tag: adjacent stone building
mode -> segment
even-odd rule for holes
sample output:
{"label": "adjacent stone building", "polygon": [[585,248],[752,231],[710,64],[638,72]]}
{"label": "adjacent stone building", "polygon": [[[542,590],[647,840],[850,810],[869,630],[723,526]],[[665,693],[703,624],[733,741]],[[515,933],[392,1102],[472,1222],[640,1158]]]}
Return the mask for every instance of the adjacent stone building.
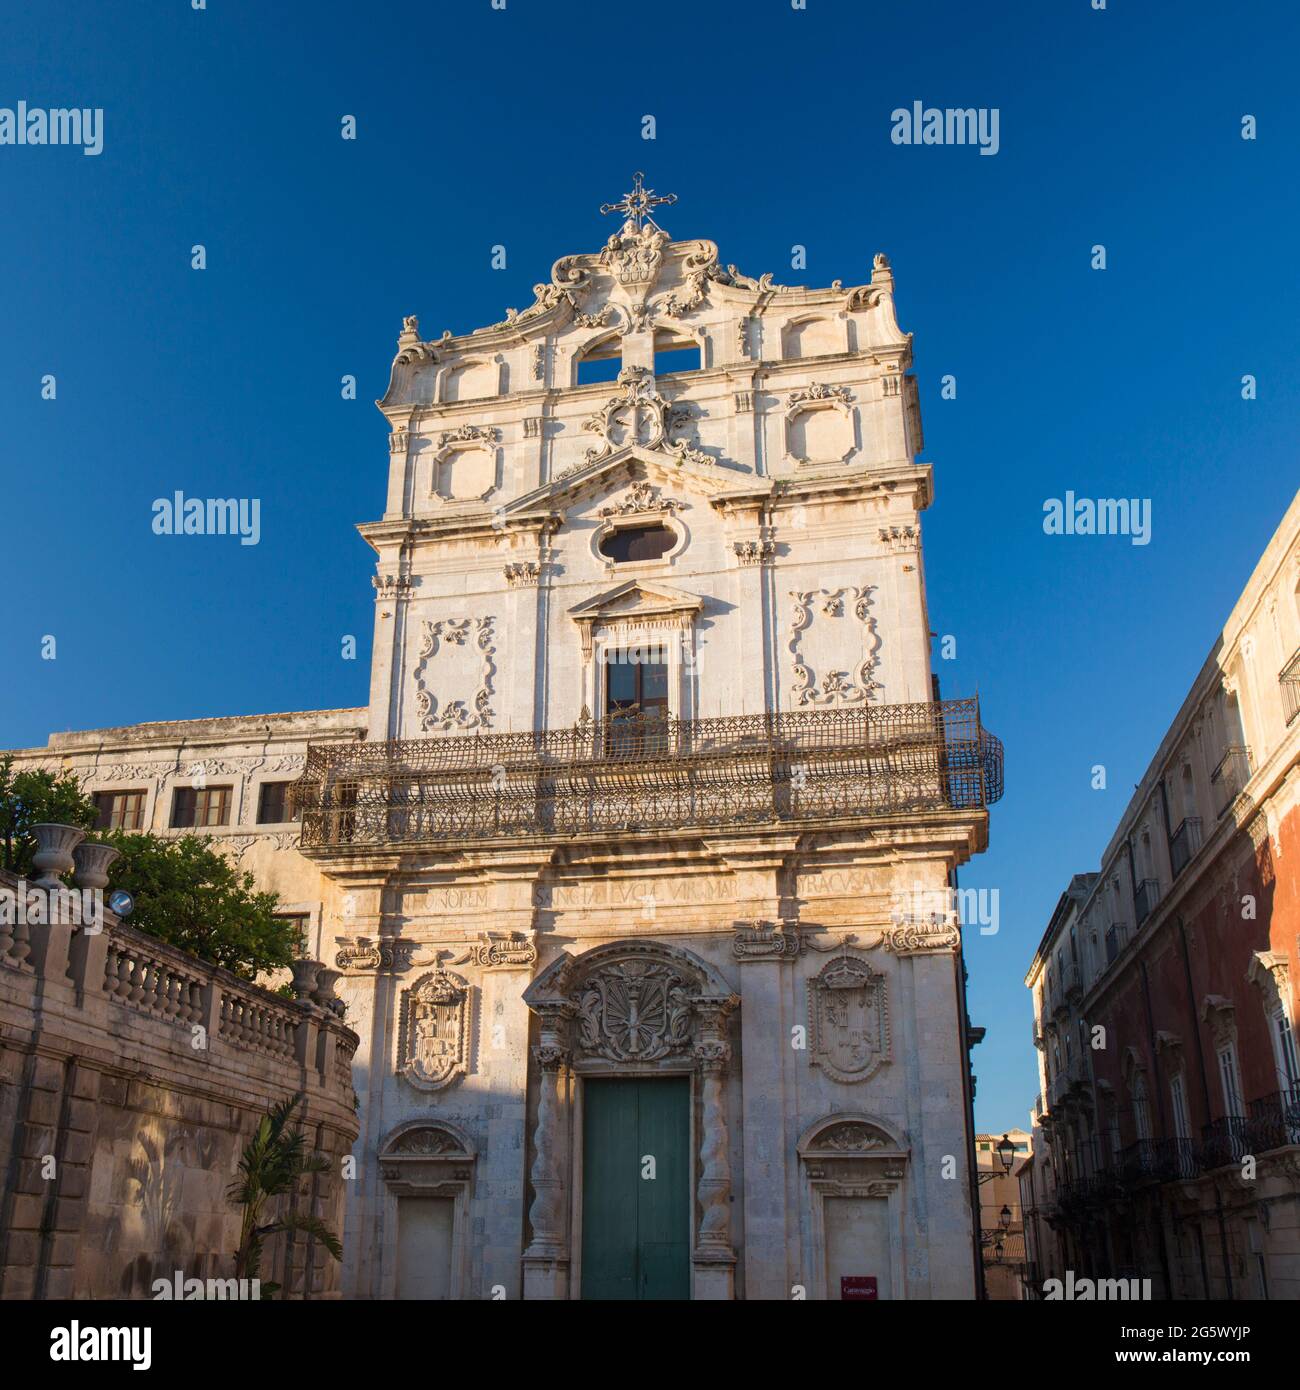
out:
{"label": "adjacent stone building", "polygon": [[[427,339],[406,319],[381,409],[391,428],[384,515],[360,529],[376,553],[374,658],[368,709],[166,727],[152,742],[151,771],[113,750],[93,767],[105,797],[146,785],[178,825],[227,817],[231,846],[285,895],[344,974],[338,988],[361,1040],[352,1071],[360,1101],[359,1172],[349,1188],[344,1292],[360,1298],[708,1298],[973,1297],[977,1284],[970,1076],[960,927],[950,896],[956,868],[987,845],[988,806],[1001,793],[1001,750],[970,699],[940,703],[931,664],[919,521],[931,499],[908,336],[898,326],[887,258],[857,287],[789,288],[721,264],[712,242],[669,240],[639,179],[602,249],[560,259],[527,308],[475,333]],[[259,781],[289,776],[302,753],[300,846],[260,819]],[[203,781],[230,786],[229,800],[191,797],[191,748],[214,762]],[[86,769],[97,736],[24,755]]]}
{"label": "adjacent stone building", "polygon": [[1058,904],[1025,979],[1034,999],[1034,1040],[1039,1050],[1040,1094],[1034,1106],[1034,1158],[1022,1182],[1035,1282],[1065,1276],[1150,1278],[1157,1298],[1300,1298],[1300,1071],[1293,967],[1300,938],[1300,496],[1290,506],[1140,783],[1095,872],[1075,876]]}

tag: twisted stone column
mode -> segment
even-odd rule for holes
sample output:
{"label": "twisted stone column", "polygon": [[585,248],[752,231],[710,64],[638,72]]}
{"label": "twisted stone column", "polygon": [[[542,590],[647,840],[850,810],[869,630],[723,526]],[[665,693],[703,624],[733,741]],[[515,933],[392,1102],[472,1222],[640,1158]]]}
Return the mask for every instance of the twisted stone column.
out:
{"label": "twisted stone column", "polygon": [[724,1089],[726,1069],[732,1052],[726,1036],[726,1019],[738,1001],[733,997],[726,999],[698,999],[693,1001],[697,1020],[693,1053],[700,1073],[701,1114],[700,1171],[697,1192],[700,1214],[695,1253],[696,1277],[695,1297],[702,1299],[730,1299],[734,1293],[733,1276],[736,1257],[731,1243],[731,1169]]}
{"label": "twisted stone column", "polygon": [[567,1050],[543,1044],[532,1050],[541,1072],[536,1129],[534,1137],[534,1159],[530,1174],[535,1193],[529,1216],[534,1235],[525,1256],[554,1258],[564,1253],[563,1209],[564,1183],[559,1161],[562,1138],[560,1134],[561,1090],[564,1084],[568,1057]]}
{"label": "twisted stone column", "polygon": [[529,1211],[533,1237],[524,1254],[525,1298],[563,1298],[567,1296],[568,1251],[564,1167],[564,1092],[570,1058],[569,1029],[572,1006],[551,1004],[538,1010],[541,1020],[541,1041],[532,1050],[540,1075],[538,1108],[534,1139],[534,1155],[530,1175],[535,1195]]}

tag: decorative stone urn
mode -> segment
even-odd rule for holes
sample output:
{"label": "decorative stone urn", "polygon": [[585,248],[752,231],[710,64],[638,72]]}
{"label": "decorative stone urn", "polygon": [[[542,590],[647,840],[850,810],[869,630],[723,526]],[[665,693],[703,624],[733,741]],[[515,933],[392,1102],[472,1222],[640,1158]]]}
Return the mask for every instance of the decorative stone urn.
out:
{"label": "decorative stone urn", "polygon": [[35,881],[36,885],[48,889],[62,888],[61,877],[74,867],[73,850],[85,838],[86,831],[75,827],[51,823],[41,823],[30,827],[39,847],[33,857],[33,863],[42,873],[42,877]]}
{"label": "decorative stone urn", "polygon": [[321,962],[304,958],[291,962],[292,982],[296,1002],[305,1003],[310,1001],[317,986],[317,976],[324,968]]}
{"label": "decorative stone urn", "polygon": [[120,851],[111,846],[90,842],[83,842],[75,847],[73,854],[75,865],[74,881],[80,889],[103,890],[107,885],[109,868],[121,856]]}
{"label": "decorative stone urn", "polygon": [[342,977],[342,972],[321,965],[316,978],[316,986],[311,995],[312,1001],[323,1008],[332,1009],[336,999],[334,992],[335,983]]}

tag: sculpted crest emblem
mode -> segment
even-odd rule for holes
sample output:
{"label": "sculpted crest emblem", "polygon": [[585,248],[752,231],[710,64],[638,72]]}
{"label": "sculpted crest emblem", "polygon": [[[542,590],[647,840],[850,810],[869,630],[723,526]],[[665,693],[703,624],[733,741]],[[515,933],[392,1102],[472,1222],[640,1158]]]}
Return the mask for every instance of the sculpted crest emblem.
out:
{"label": "sculpted crest emblem", "polygon": [[687,980],[669,965],[645,960],[628,960],[589,976],[576,1001],[579,1045],[586,1053],[618,1061],[653,1062],[689,1046],[691,1029],[690,989]]}
{"label": "sculpted crest emblem", "polygon": [[821,1067],[831,1078],[844,1082],[863,1081],[889,1056],[889,1033],[886,980],[866,963],[846,955],[833,958],[816,977],[809,980],[810,1064]]}
{"label": "sculpted crest emblem", "polygon": [[404,992],[399,1037],[398,1071],[420,1089],[435,1090],[446,1086],[468,1069],[468,1051],[470,996],[468,984],[458,975],[439,967]]}

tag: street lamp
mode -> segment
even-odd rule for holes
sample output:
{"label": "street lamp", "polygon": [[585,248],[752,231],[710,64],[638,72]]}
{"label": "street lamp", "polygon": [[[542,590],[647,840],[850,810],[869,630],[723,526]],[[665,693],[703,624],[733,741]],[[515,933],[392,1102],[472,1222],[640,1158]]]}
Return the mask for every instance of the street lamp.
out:
{"label": "street lamp", "polygon": [[1002,1140],[996,1147],[996,1151],[1006,1174],[1010,1174],[1014,1162],[1016,1146],[1005,1133]]}
{"label": "street lamp", "polygon": [[1003,1233],[1008,1233],[1010,1229],[1013,1215],[1009,1205],[1004,1204],[999,1213],[999,1227]]}

